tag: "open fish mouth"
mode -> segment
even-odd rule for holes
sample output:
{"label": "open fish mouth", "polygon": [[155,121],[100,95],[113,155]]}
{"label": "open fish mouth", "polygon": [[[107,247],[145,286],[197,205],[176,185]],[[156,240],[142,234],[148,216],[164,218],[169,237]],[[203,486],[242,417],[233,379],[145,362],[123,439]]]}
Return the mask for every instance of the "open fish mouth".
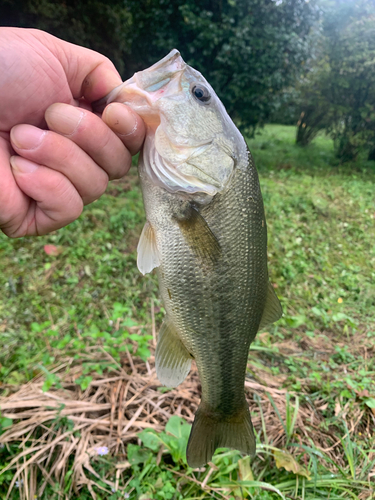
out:
{"label": "open fish mouth", "polygon": [[159,90],[173,79],[179,74],[185,70],[186,65],[177,49],[173,49],[169,54],[146,70],[137,73],[130,79],[123,84],[130,83],[133,78],[134,78],[139,87],[149,92],[154,92]]}
{"label": "open fish mouth", "polygon": [[172,193],[179,192],[208,203],[210,197],[223,190],[228,183],[236,166],[242,162],[242,168],[248,163],[246,145],[242,137],[227,114],[225,109],[212,88],[202,75],[185,63],[178,50],[173,49],[170,53],[149,68],[138,72],[93,106],[97,109],[113,102],[125,103],[144,120],[147,130],[143,151],[144,170],[154,183]]}
{"label": "open fish mouth", "polygon": [[166,94],[170,95],[177,94],[181,91],[181,76],[186,67],[186,65],[177,49],[173,49],[169,54],[146,70],[137,72],[133,76],[111,91],[108,95],[92,104],[94,111],[102,112],[106,106],[112,102],[119,102],[132,104],[133,109],[142,116],[147,113],[150,114],[150,110],[156,101]]}

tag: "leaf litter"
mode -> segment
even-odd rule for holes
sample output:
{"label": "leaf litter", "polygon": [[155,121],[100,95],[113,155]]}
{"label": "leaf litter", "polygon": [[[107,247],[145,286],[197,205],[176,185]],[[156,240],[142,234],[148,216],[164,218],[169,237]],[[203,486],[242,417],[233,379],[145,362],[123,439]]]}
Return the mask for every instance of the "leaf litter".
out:
{"label": "leaf litter", "polygon": [[[82,374],[82,365],[69,359],[61,362],[52,372],[61,382],[43,392],[44,377],[40,375],[14,392],[14,386],[3,386],[5,396],[0,397],[1,416],[14,422],[1,434],[0,441],[4,446],[17,445],[18,451],[3,471],[16,470],[9,487],[8,495],[17,482],[22,481],[28,494],[25,498],[41,497],[47,485],[57,481],[64,490],[67,472],[72,469],[71,483],[76,493],[85,486],[96,499],[95,487],[109,491],[117,491],[120,476],[131,466],[127,459],[127,444],[137,442],[138,434],[147,428],[161,433],[171,417],[176,414],[191,424],[200,401],[200,384],[195,365],[186,380],[177,389],[161,388],[156,375],[153,355],[146,362],[126,352],[116,370],[106,376],[93,373],[88,387],[84,390],[75,382]],[[336,426],[325,425],[327,398],[319,397],[313,400],[306,384],[298,393],[291,393],[281,387],[285,377],[260,370],[257,362],[257,376],[245,380],[245,389],[254,427],[262,444],[257,446],[258,460],[264,460],[263,454],[271,450],[277,467],[283,467],[299,476],[310,479],[308,449],[314,448],[327,469],[334,473],[346,463],[343,440],[359,435],[372,438],[375,418],[371,406],[350,405],[348,401],[342,409],[337,399],[334,411],[345,423],[348,432],[339,438]],[[116,458],[116,478],[99,475],[93,467],[93,461],[104,454]],[[302,354],[303,350],[291,341],[275,347],[278,352],[289,356]],[[105,351],[92,347],[88,354],[93,361],[99,362],[110,355]],[[251,470],[241,462],[239,475],[251,480]],[[250,372],[252,360],[263,355],[253,350],[249,363]],[[209,487],[207,475],[200,484],[203,489]],[[322,356],[332,347],[325,342]],[[369,481],[375,477],[375,468],[369,472]],[[43,475],[43,481],[36,481],[38,473]],[[166,450],[161,449],[158,457],[158,461]],[[369,460],[375,459],[375,453],[370,453]],[[291,437],[295,443],[288,447]],[[211,463],[210,476],[214,470]],[[316,350],[316,339],[312,344]]]}
{"label": "leaf litter", "polygon": [[[310,487],[314,500],[318,497],[314,489],[320,483],[319,498],[341,498],[340,488],[332,492],[335,473],[338,486],[345,485],[347,497],[366,499],[374,498],[375,361],[373,213],[373,173],[361,171],[361,175],[335,167],[329,168],[323,136],[317,139],[320,143],[305,150],[286,145],[284,138],[292,145],[295,129],[277,126],[266,126],[261,135],[250,142],[261,169],[263,194],[267,200],[270,241],[270,266],[287,314],[276,332],[259,334],[250,359],[246,391],[258,437],[257,458],[250,463],[237,461],[238,477],[254,486],[253,477],[290,486],[288,498],[305,498],[304,487]],[[129,480],[128,446],[137,442],[137,435],[145,429],[163,430],[171,415],[180,415],[191,424],[199,399],[199,383],[194,370],[185,383],[175,390],[160,388],[155,376],[152,357],[147,363],[135,358],[123,357],[117,371],[100,375],[83,371],[79,361],[61,357],[65,350],[56,355],[60,362],[51,373],[48,390],[45,378],[40,377],[19,388],[26,378],[13,375],[11,385],[3,385],[0,406],[7,404],[0,416],[0,448],[5,445],[9,452],[7,459],[14,458],[4,482],[18,487],[15,496],[28,500],[43,494],[47,485],[56,486],[56,479],[63,487],[71,480],[78,498],[87,489],[95,499],[95,488],[115,489]],[[108,195],[86,209],[86,218],[71,228],[26,245],[21,241],[2,241],[3,285],[5,290],[0,331],[6,340],[11,335],[10,351],[14,350],[18,332],[28,330],[31,321],[46,322],[45,304],[48,312],[76,301],[78,305],[73,319],[84,324],[89,303],[81,300],[84,292],[90,297],[97,293],[96,280],[87,274],[84,265],[103,261],[97,242],[102,243],[104,234],[121,255],[113,255],[112,267],[122,268],[124,257],[132,260],[143,215],[139,194],[131,182],[127,188],[131,191],[123,198],[123,180],[110,184]],[[210,498],[229,498],[229,490],[214,491],[215,469],[208,465],[202,477],[182,466],[172,473],[199,488],[203,482]],[[274,463],[277,450],[282,450],[292,470],[296,467],[290,457],[312,474],[312,481],[293,472],[276,474]],[[110,275],[116,299],[139,284],[136,279],[116,281],[108,263],[98,275],[105,282]],[[44,254],[40,241],[63,249],[62,256],[44,261],[44,273],[39,276],[34,264]],[[115,465],[115,474],[102,473],[100,479],[88,468],[98,465],[95,460],[111,458]],[[40,347],[33,338],[15,358],[38,351]],[[164,467],[172,462],[161,447],[156,460]],[[108,360],[98,348],[89,352],[92,361]],[[305,373],[282,365],[297,360],[306,368]],[[99,311],[94,320],[99,322],[101,306],[110,302],[89,299]],[[324,472],[317,481],[314,475],[314,456]],[[358,478],[372,482],[359,492],[355,485]],[[345,396],[341,395],[350,377],[354,384]],[[288,159],[287,169],[276,167],[286,155]],[[30,308],[30,290],[38,307]],[[123,231],[124,220],[129,221],[125,239]],[[58,286],[55,300],[51,290],[57,282]],[[78,385],[77,378],[84,376],[87,382]],[[273,147],[263,151],[264,140]],[[316,374],[322,377],[312,384],[312,376]],[[143,290],[144,296],[149,296],[149,289]],[[329,365],[333,357],[337,366]],[[358,361],[351,362],[348,353]],[[137,302],[133,309],[142,309]],[[218,454],[212,462],[219,463]],[[311,368],[317,359],[319,366]]]}

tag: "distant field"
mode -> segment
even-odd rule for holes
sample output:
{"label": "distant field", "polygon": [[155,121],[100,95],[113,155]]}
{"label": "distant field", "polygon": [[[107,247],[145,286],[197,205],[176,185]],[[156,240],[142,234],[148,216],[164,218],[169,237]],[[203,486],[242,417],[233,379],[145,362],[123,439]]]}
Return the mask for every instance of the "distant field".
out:
{"label": "distant field", "polygon": [[[74,454],[84,432],[74,427],[78,421],[63,415],[64,405],[41,425],[34,425],[21,405],[0,413],[0,439],[7,437],[0,449],[0,499],[5,498],[10,485],[10,499],[38,498],[122,499],[251,498],[264,500],[280,498],[307,499],[374,499],[375,475],[375,213],[374,195],[375,163],[360,158],[356,163],[341,165],[334,159],[332,142],[322,135],[304,150],[294,144],[294,127],[269,125],[248,142],[259,171],[268,225],[270,278],[283,305],[285,316],[268,331],[259,333],[249,360],[248,396],[258,438],[258,458],[251,464],[234,452],[221,451],[206,469],[196,473],[186,467],[183,454],[188,426],[183,420],[169,424],[170,433],[159,433],[170,413],[181,415],[189,422],[198,395],[196,378],[186,384],[186,394],[191,394],[191,403],[175,403],[179,391],[172,392],[164,417],[151,404],[146,422],[154,422],[155,433],[144,430],[139,441],[134,434],[144,427],[135,425],[124,449],[116,448],[112,425],[95,432],[95,438],[88,436],[87,451],[107,435],[109,451],[90,458],[85,485]],[[134,372],[132,359],[145,380],[152,376],[153,339],[163,317],[155,275],[141,276],[136,267],[136,247],[144,222],[144,211],[135,167],[126,179],[111,184],[103,198],[86,208],[81,218],[68,227],[45,237],[11,240],[0,234],[0,388],[4,389],[2,402],[11,405],[10,396],[30,387],[34,400],[48,394],[94,401],[102,380]],[[41,469],[30,459],[65,431],[72,447],[46,448]],[[114,396],[108,395],[107,413],[117,420],[117,384]],[[48,475],[57,453],[64,460],[61,468]],[[160,390],[154,382],[147,382],[161,402],[167,389]],[[80,494],[72,490],[72,478],[82,480]],[[45,245],[53,245],[52,255],[46,254]],[[96,422],[107,418],[100,412],[95,415]],[[31,481],[46,485],[39,491]],[[137,409],[125,416],[129,422]]]}

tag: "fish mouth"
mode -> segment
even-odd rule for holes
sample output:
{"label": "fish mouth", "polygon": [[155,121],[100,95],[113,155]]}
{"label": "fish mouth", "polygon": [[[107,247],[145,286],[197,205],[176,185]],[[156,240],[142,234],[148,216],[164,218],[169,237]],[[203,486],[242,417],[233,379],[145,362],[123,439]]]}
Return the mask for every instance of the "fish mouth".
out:
{"label": "fish mouth", "polygon": [[94,111],[102,111],[107,104],[114,102],[119,102],[127,104],[142,117],[156,113],[153,109],[156,102],[166,94],[170,95],[177,94],[181,89],[180,80],[186,65],[177,49],[173,49],[168,55],[147,69],[136,73],[130,78],[110,92],[107,96],[93,104]]}
{"label": "fish mouth", "polygon": [[151,87],[166,79],[172,79],[177,74],[182,72],[186,67],[186,65],[177,49],[173,49],[169,54],[146,70],[138,72],[134,75],[140,83],[140,87],[146,88],[147,87]]}

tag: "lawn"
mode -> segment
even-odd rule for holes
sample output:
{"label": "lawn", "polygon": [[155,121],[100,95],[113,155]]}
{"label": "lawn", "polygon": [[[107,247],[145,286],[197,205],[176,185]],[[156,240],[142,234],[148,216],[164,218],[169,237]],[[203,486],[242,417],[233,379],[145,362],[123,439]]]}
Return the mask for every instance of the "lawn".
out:
{"label": "lawn", "polygon": [[144,221],[143,206],[135,167],[126,179],[111,183],[104,197],[86,208],[81,218],[66,228],[45,237],[10,240],[0,234],[0,390],[0,498],[21,499],[193,499],[208,498],[305,499],[374,499],[375,473],[375,214],[374,195],[375,163],[363,160],[340,166],[334,158],[332,142],[322,134],[305,150],[294,144],[294,127],[269,125],[248,142],[259,171],[268,225],[270,277],[283,306],[285,316],[267,331],[260,332],[250,351],[246,391],[257,436],[257,456],[252,462],[235,451],[219,450],[210,464],[197,471],[187,467],[184,454],[189,429],[199,398],[199,383],[195,370],[177,390],[159,387],[154,368],[155,335],[164,316],[154,275],[141,276],[136,267],[136,246]]}

